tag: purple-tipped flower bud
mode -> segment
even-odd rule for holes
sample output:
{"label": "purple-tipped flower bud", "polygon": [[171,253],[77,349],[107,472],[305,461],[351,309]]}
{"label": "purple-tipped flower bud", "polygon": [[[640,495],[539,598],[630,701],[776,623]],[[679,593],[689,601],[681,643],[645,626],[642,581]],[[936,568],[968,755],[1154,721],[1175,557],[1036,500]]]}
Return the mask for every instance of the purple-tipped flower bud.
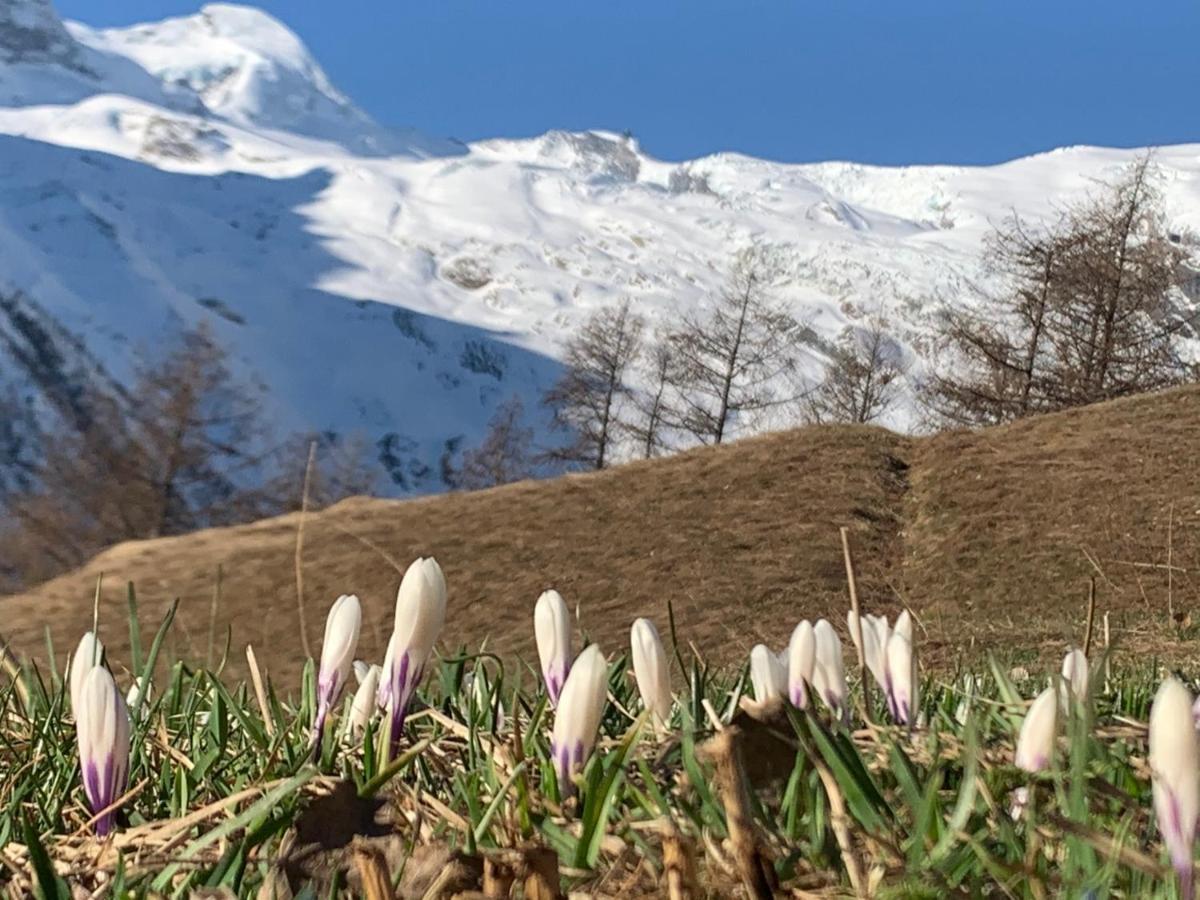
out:
{"label": "purple-tipped flower bud", "polygon": [[319,744],[327,716],[340,696],[352,670],[361,627],[361,604],[355,595],[342,595],[333,604],[327,617],[317,682],[317,710],[312,739],[314,744]]}
{"label": "purple-tipped flower bud", "polygon": [[583,769],[594,745],[606,702],[608,681],[608,664],[597,645],[593,644],[583,650],[572,666],[562,690],[556,711],[551,743],[551,756],[557,773],[560,790],[564,797],[573,791],[572,777]]}
{"label": "purple-tipped flower bud", "polygon": [[[104,666],[94,666],[88,672],[81,685],[75,712],[77,737],[83,783],[89,806],[94,816],[111,806],[126,790],[130,749],[130,721],[126,705],[109,671]],[[96,821],[96,833],[101,836],[107,835],[114,827],[114,811],[108,811]]]}
{"label": "purple-tipped flower bud", "polygon": [[565,603],[558,591],[548,590],[540,595],[535,605],[534,618],[535,638],[542,672],[551,704],[556,706],[571,665],[571,620]]}

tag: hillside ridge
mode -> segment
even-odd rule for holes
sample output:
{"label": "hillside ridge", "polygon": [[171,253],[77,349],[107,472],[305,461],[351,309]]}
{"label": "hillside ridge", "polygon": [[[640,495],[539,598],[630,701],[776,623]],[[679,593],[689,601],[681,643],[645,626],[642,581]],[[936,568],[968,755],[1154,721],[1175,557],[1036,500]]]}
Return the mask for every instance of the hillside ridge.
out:
{"label": "hillside ridge", "polygon": [[[484,639],[498,652],[530,655],[532,603],[542,590],[555,586],[580,613],[580,628],[612,652],[624,647],[632,619],[647,614],[667,628],[669,600],[682,640],[693,641],[715,660],[738,658],[758,639],[781,647],[797,619],[824,615],[843,628],[847,593],[838,528],[850,528],[862,600],[867,607],[894,612],[903,602],[916,613],[929,662],[950,662],[956,649],[971,641],[1056,650],[1079,635],[1088,580],[1095,576],[1101,602],[1129,642],[1172,611],[1183,624],[1200,595],[1200,473],[1192,449],[1200,445],[1200,386],[1033,418],[992,429],[915,438],[864,426],[818,426],[773,434],[599,472],[411,500],[354,498],[307,516],[304,525],[304,595],[309,638],[318,643],[325,612],[338,593],[356,592],[364,602],[363,658],[381,657],[401,568],[418,555],[434,554],[444,566],[452,590],[443,647],[476,646]],[[61,653],[90,625],[92,597],[101,574],[101,627],[112,647],[127,643],[126,582],[134,581],[145,630],[179,597],[183,658],[204,659],[211,627],[218,654],[227,628],[232,636],[231,666],[237,670],[247,641],[276,675],[293,678],[301,666],[293,554],[301,516],[295,513],[261,522],[114,546],[79,570],[3,600],[3,636],[21,653],[45,657],[44,627]]]}

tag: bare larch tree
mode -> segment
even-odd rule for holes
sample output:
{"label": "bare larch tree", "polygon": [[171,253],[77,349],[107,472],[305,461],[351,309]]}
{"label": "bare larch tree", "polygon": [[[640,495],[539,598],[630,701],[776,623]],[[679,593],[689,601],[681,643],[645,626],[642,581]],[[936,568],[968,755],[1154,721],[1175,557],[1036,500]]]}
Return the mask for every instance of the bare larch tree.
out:
{"label": "bare larch tree", "polygon": [[708,312],[686,311],[679,326],[668,336],[672,357],[672,405],[679,430],[706,444],[719,444],[727,437],[736,420],[782,402],[775,392],[781,376],[794,371],[799,323],[773,296],[772,283],[776,275],[763,247],[754,244],[735,255],[725,286]]}
{"label": "bare larch tree", "polygon": [[832,350],[823,379],[806,397],[806,419],[816,423],[842,423],[865,424],[876,420],[892,408],[899,394],[899,380],[906,372],[900,348],[891,340],[878,322],[871,322],[864,328],[849,327],[845,330]]}
{"label": "bare larch tree", "polygon": [[636,414],[626,426],[626,430],[634,440],[643,458],[652,458],[669,449],[666,436],[671,426],[668,392],[671,384],[674,363],[670,343],[663,337],[657,336],[649,352],[643,355],[646,361],[645,387],[634,394],[633,401]]}
{"label": "bare larch tree", "polygon": [[534,470],[532,455],[534,430],[524,424],[524,406],[519,397],[515,395],[499,406],[489,422],[488,432],[480,445],[464,452],[462,465],[455,478],[455,486],[465,490],[476,490],[505,484],[532,477]]}
{"label": "bare larch tree", "polygon": [[619,415],[622,402],[630,392],[626,380],[628,372],[640,353],[643,320],[631,312],[628,299],[614,307],[600,310],[593,314],[567,345],[564,361],[565,372],[543,397],[543,402],[552,412],[554,426],[569,436],[568,444],[551,449],[547,455],[558,461],[593,469],[601,469],[611,462],[613,443],[620,432]]}
{"label": "bare larch tree", "polygon": [[1035,230],[1015,215],[997,227],[987,241],[984,260],[1005,286],[1001,293],[982,294],[974,311],[947,314],[942,329],[943,366],[930,379],[927,400],[941,419],[959,424],[984,425],[1178,384],[1193,377],[1192,367],[1180,356],[1178,337],[1194,328],[1195,316],[1177,286],[1189,254],[1168,235],[1160,196],[1153,186],[1150,159],[1142,158],[1097,194],[1066,208],[1054,224]]}

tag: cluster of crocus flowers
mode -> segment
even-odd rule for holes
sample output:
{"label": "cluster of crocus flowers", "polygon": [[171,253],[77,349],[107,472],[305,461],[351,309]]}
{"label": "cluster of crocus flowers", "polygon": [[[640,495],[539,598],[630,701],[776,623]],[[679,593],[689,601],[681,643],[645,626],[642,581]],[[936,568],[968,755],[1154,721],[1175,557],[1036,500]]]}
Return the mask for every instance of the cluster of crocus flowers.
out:
{"label": "cluster of crocus flowers", "polygon": [[113,806],[127,788],[130,747],[130,718],[126,704],[111,674],[103,662],[103,646],[93,633],[88,632],[81,640],[70,662],[69,683],[84,790],[89,807],[96,818],[95,828],[98,835],[105,836],[113,829],[115,822]]}
{"label": "cluster of crocus flowers", "polygon": [[535,639],[542,673],[551,705],[557,704],[571,666],[571,625],[570,616],[562,596],[556,590],[547,590],[540,595],[535,605],[534,616]]}
{"label": "cluster of crocus flowers", "polygon": [[330,711],[342,693],[351,673],[360,633],[362,617],[360,601],[353,595],[342,595],[333,604],[327,617],[317,681],[317,707],[312,738],[313,746],[318,753],[325,723]]}
{"label": "cluster of crocus flowers", "polygon": [[411,699],[423,676],[425,667],[444,624],[447,592],[444,574],[434,558],[418,558],[406,570],[397,593],[393,634],[390,638],[380,679],[380,704],[387,709],[388,750],[393,752],[400,738]]}
{"label": "cluster of crocus flowers", "polygon": [[649,619],[639,618],[632,624],[630,636],[632,665],[638,689],[644,708],[651,714],[656,729],[661,732],[669,725],[673,702],[670,685],[669,665],[664,648],[657,630]]}
{"label": "cluster of crocus flowers", "polygon": [[1149,725],[1149,763],[1152,779],[1152,791],[1157,822],[1169,855],[1179,877],[1181,897],[1193,898],[1193,851],[1200,810],[1200,743],[1192,723],[1193,700],[1188,690],[1175,677],[1168,677],[1160,686],[1152,703]]}
{"label": "cluster of crocus flowers", "polygon": [[850,635],[862,657],[865,665],[883,693],[888,712],[893,721],[911,728],[916,725],[917,712],[919,704],[919,681],[911,617],[909,611],[905,610],[897,617],[894,628],[890,628],[886,617],[869,615],[859,617],[852,611],[848,613],[847,622]]}
{"label": "cluster of crocus flowers", "polygon": [[561,691],[556,709],[550,748],[561,794],[566,796],[573,792],[573,777],[581,771],[595,744],[607,697],[608,679],[608,663],[597,645],[591,644],[582,651],[571,667]]}

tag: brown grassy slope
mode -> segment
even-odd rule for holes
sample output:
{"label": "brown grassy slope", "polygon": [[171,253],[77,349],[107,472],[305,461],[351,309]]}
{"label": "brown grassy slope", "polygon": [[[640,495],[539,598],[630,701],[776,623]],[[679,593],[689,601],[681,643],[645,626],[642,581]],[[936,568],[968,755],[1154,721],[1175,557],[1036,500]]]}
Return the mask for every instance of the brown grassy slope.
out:
{"label": "brown grassy slope", "polygon": [[[362,657],[381,658],[399,575],[380,554],[405,564],[418,554],[435,554],[446,570],[451,593],[444,645],[475,644],[487,635],[498,650],[530,653],[532,605],[539,591],[554,585],[581,611],[583,627],[607,649],[623,647],[632,618],[649,614],[665,629],[667,600],[673,600],[683,636],[715,659],[741,658],[759,638],[781,647],[796,619],[825,613],[844,626],[845,587],[837,527],[852,527],[865,601],[894,613],[899,594],[923,624],[924,659],[946,662],[967,642],[1058,651],[1081,632],[1087,576],[1097,574],[1100,609],[1113,611],[1118,637],[1134,649],[1186,652],[1164,629],[1168,600],[1185,615],[1200,601],[1200,389],[1190,388],[1030,420],[995,429],[910,440],[875,428],[822,427],[783,433],[594,474],[411,501],[351,500],[309,517],[305,528],[304,579],[309,635],[317,649],[327,605],[341,592],[358,592],[366,607]],[[89,625],[95,579],[104,572],[102,630],[116,660],[126,659],[125,583],[136,581],[144,622],[155,622],[172,597],[181,597],[177,654],[204,660],[218,565],[224,577],[214,620],[219,652],[226,626],[232,627],[235,669],[249,640],[275,675],[292,679],[301,664],[293,569],[296,515],[245,526],[114,547],[78,571],[1,602],[0,632],[25,653],[41,655],[45,625],[63,650]]]}
{"label": "brown grassy slope", "polygon": [[[356,592],[366,605],[361,657],[381,658],[400,574],[381,557],[380,550],[404,565],[418,554],[434,554],[445,569],[451,593],[444,643],[474,645],[487,636],[499,651],[531,651],[531,607],[540,590],[554,586],[581,609],[583,628],[613,651],[625,644],[629,625],[637,615],[653,616],[665,632],[668,600],[673,601],[682,635],[719,659],[739,655],[760,636],[779,643],[797,618],[840,610],[844,581],[837,527],[851,525],[863,563],[864,592],[882,591],[881,572],[895,557],[903,484],[898,475],[911,442],[875,428],[822,427],[754,439],[594,474],[410,501],[350,500],[306,519],[304,580],[309,634],[317,653],[325,611],[339,592]],[[95,579],[104,573],[101,628],[113,659],[126,659],[125,584],[134,581],[145,622],[156,621],[172,597],[181,597],[179,653],[202,660],[208,646],[209,618],[218,565],[223,575],[215,616],[218,653],[226,626],[232,627],[234,665],[248,640],[274,674],[291,679],[301,664],[292,558],[298,519],[294,514],[249,525],[113,547],[77,572],[56,579],[26,594],[1,600],[0,631],[22,652],[40,654],[43,626],[49,625],[56,647],[66,649],[90,623]]]}
{"label": "brown grassy slope", "polygon": [[950,641],[959,635],[1031,646],[1051,641],[1056,650],[1067,637],[1081,638],[1089,578],[1097,577],[1097,613],[1112,612],[1124,645],[1170,651],[1173,641],[1164,628],[1168,606],[1184,617],[1200,602],[1200,391],[1190,387],[1148,396],[1128,398],[977,432],[950,433],[914,443],[905,515],[903,580],[909,601],[922,612],[930,631]]}

